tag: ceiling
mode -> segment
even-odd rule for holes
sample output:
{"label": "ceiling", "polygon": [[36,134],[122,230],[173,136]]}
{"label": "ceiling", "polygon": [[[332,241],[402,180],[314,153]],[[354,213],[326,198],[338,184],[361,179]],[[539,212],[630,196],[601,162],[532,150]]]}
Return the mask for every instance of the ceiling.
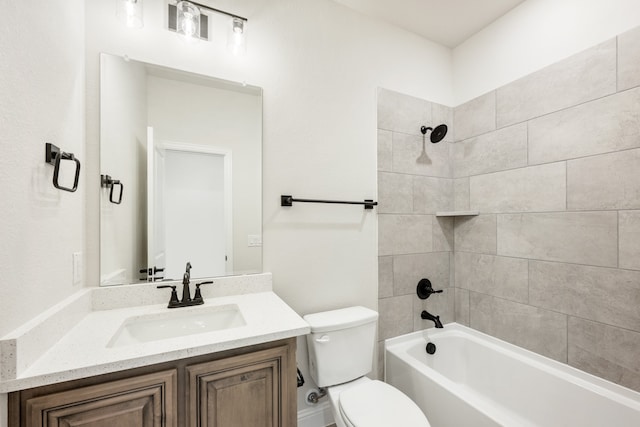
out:
{"label": "ceiling", "polygon": [[366,15],[382,20],[415,33],[435,42],[451,48],[455,47],[463,42],[521,3],[526,0],[333,0]]}

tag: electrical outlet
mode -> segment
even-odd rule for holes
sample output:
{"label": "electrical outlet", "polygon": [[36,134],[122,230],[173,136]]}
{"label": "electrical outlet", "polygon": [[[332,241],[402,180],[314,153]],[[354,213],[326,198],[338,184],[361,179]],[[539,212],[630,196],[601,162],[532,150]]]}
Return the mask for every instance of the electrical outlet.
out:
{"label": "electrical outlet", "polygon": [[81,284],[83,275],[83,259],[82,252],[73,252],[73,285]]}
{"label": "electrical outlet", "polygon": [[262,240],[261,235],[248,235],[248,246],[251,247],[258,247],[262,246]]}

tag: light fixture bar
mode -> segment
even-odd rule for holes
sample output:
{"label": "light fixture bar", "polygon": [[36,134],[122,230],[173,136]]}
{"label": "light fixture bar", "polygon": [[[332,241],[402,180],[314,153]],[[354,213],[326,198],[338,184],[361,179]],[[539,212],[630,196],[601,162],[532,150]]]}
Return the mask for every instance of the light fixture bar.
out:
{"label": "light fixture bar", "polygon": [[248,19],[244,17],[234,14],[218,9],[189,0],[189,4],[190,3],[200,8],[204,9],[231,17],[240,19],[246,22],[248,21]]}

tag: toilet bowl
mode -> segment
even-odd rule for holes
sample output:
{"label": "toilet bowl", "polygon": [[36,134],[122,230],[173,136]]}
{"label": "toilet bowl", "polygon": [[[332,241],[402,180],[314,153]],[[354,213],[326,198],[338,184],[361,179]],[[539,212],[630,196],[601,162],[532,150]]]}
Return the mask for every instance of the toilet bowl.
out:
{"label": "toilet bowl", "polygon": [[357,380],[341,385],[329,387],[328,394],[335,422],[337,427],[393,427],[397,426],[410,427],[430,427],[429,422],[419,407],[406,395],[390,385],[381,381],[371,379],[363,377]]}
{"label": "toilet bowl", "polygon": [[374,351],[376,324],[378,315],[375,311],[362,307],[350,307],[343,309],[306,315],[304,319],[309,323],[311,332],[307,337],[307,344],[309,352],[310,374],[318,386],[326,388],[335,422],[338,427],[429,427],[428,419],[413,401],[399,390],[383,382],[370,379],[364,376],[371,371]]}

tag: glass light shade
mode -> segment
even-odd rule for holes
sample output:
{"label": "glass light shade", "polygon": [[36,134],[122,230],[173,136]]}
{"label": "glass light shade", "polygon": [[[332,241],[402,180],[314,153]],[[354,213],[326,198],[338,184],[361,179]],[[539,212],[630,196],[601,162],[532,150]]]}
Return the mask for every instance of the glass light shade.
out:
{"label": "glass light shade", "polygon": [[177,32],[190,39],[198,39],[200,35],[200,11],[198,7],[187,1],[181,1],[176,4],[177,10]]}
{"label": "glass light shade", "polygon": [[116,14],[119,20],[128,28],[143,28],[143,0],[116,0]]}
{"label": "glass light shade", "polygon": [[233,17],[231,21],[230,29],[228,34],[227,45],[228,49],[236,56],[243,56],[246,52],[246,27],[247,23],[242,19]]}

